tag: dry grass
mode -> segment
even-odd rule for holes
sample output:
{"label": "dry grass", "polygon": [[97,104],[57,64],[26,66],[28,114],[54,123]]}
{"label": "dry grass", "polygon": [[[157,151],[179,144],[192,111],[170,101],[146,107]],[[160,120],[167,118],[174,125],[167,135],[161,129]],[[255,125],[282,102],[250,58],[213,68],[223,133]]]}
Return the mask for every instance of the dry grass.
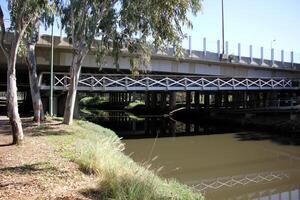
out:
{"label": "dry grass", "polygon": [[105,199],[128,200],[143,199],[147,200],[168,199],[188,200],[203,199],[202,195],[193,191],[188,187],[179,183],[174,180],[165,180],[157,176],[156,173],[150,170],[145,166],[136,163],[129,157],[122,153],[124,146],[118,137],[110,130],[89,122],[81,121],[75,121],[72,131],[66,127],[73,134],[64,134],[60,136],[51,136],[50,139],[54,144],[59,144],[60,148],[64,148],[63,154],[78,164],[83,171],[94,174],[99,177],[99,181],[96,187],[82,191],[82,193],[88,196],[92,196],[98,199]]}

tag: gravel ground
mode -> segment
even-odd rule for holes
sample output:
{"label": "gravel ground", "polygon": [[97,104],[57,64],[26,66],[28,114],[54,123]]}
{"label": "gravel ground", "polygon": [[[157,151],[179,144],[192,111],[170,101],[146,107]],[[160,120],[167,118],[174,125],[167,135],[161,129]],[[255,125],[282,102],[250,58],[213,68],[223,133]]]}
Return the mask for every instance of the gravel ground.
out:
{"label": "gravel ground", "polygon": [[[6,200],[17,199],[90,199],[90,196],[84,196],[85,189],[93,187],[96,181],[94,176],[85,174],[79,170],[77,165],[71,162],[67,159],[61,157],[59,150],[54,147],[47,139],[47,137],[37,136],[33,134],[36,124],[33,124],[29,118],[23,118],[22,120],[24,129],[25,139],[22,145],[10,145],[12,139],[10,133],[10,126],[6,117],[0,116],[0,199]],[[56,122],[47,123],[47,125],[59,130],[60,125]]]}

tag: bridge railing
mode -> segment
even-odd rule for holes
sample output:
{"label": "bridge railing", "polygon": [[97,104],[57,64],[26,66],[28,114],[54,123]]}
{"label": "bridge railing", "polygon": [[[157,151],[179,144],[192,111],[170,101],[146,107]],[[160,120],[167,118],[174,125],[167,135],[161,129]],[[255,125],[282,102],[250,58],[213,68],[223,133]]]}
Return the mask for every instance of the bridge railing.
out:
{"label": "bridge railing", "polygon": [[[252,78],[230,77],[202,76],[189,76],[149,75],[133,76],[126,74],[81,74],[78,83],[78,90],[121,91],[183,91],[191,90],[192,91],[203,91],[226,90],[272,90],[295,89],[299,89],[300,84],[299,80],[295,80],[284,78]],[[68,73],[54,73],[54,90],[66,90],[68,87],[70,82],[70,78]],[[40,85],[41,89],[46,90],[50,88],[50,73],[42,73],[40,76]]]}
{"label": "bridge railing", "polygon": [[[300,59],[300,53],[292,51],[285,51],[281,49],[274,49],[271,44],[271,48],[265,48],[261,46],[249,45],[242,44],[225,41],[224,46],[225,54],[231,57],[229,60],[230,62],[264,66],[284,68],[287,69],[299,69]],[[221,53],[222,45],[220,40],[215,41],[209,40],[205,37],[199,40],[199,38],[195,39],[195,42],[192,42],[192,38],[191,36],[184,40],[183,45],[186,49],[187,56],[194,58],[198,58],[208,60],[219,60]]]}

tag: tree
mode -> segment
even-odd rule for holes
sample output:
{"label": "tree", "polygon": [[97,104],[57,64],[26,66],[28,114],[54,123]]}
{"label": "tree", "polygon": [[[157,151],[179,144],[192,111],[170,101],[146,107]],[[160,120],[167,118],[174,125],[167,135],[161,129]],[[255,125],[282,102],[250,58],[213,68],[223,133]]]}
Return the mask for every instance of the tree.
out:
{"label": "tree", "polygon": [[40,122],[44,120],[44,116],[43,105],[41,99],[40,91],[38,83],[37,69],[37,65],[35,53],[35,49],[39,36],[39,19],[38,17],[34,23],[30,26],[25,38],[24,41],[26,48],[26,58],[25,58],[28,69],[29,77],[30,88],[32,101],[34,114],[34,121],[40,124]]}
{"label": "tree", "polygon": [[[138,72],[141,66],[146,66],[149,64],[151,51],[151,43],[156,48],[162,48],[172,46],[176,46],[176,52],[179,53],[181,49],[181,42],[184,37],[181,28],[185,26],[191,27],[191,23],[187,17],[188,10],[195,14],[201,9],[201,4],[199,0],[166,0],[164,1],[152,0],[70,0],[60,2],[62,17],[62,22],[73,48],[73,56],[70,71],[70,81],[64,115],[64,124],[72,124],[78,81],[82,63],[85,57],[93,46],[96,50],[97,62],[102,63],[106,55],[113,56],[115,65],[118,70],[119,67],[118,60],[122,47],[126,46],[130,55],[130,61],[131,67],[134,72]],[[95,37],[100,37],[101,41],[95,41]]]}
{"label": "tree", "polygon": [[0,46],[4,54],[7,61],[7,105],[8,115],[12,130],[13,140],[13,144],[20,144],[23,139],[23,132],[22,125],[18,110],[17,93],[16,70],[16,65],[18,50],[21,42],[23,38],[25,32],[28,26],[37,19],[42,12],[44,8],[49,2],[46,0],[8,0],[8,8],[11,22],[10,29],[13,33],[13,38],[9,46],[4,44],[6,29],[4,22],[4,16],[1,6],[0,9],[0,24],[1,28],[0,39]]}
{"label": "tree", "polygon": [[30,23],[26,30],[22,45],[22,49],[20,54],[24,58],[28,68],[29,79],[31,95],[32,102],[34,114],[34,121],[39,124],[44,120],[44,112],[38,83],[37,68],[37,64],[35,52],[35,48],[39,38],[39,29],[41,21],[45,25],[46,29],[53,21],[54,11],[55,10],[54,5],[56,4],[49,4],[44,7],[43,13]]}

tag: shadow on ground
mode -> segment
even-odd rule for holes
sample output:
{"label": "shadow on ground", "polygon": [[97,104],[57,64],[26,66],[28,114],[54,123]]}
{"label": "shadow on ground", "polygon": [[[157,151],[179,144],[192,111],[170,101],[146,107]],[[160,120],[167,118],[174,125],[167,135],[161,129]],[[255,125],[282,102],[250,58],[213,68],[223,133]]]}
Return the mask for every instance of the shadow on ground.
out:
{"label": "shadow on ground", "polygon": [[62,124],[61,123],[57,123],[55,124],[51,124],[51,126],[45,125],[41,125],[32,130],[32,132],[31,136],[35,137],[40,136],[54,136],[67,135],[71,134],[71,132],[64,130],[63,130],[58,127]]}
{"label": "shadow on ground", "polygon": [[28,164],[12,167],[10,167],[0,168],[0,173],[10,173],[25,174],[29,174],[45,172],[54,171],[58,171],[58,169],[50,164],[49,162],[39,162],[41,163]]}

